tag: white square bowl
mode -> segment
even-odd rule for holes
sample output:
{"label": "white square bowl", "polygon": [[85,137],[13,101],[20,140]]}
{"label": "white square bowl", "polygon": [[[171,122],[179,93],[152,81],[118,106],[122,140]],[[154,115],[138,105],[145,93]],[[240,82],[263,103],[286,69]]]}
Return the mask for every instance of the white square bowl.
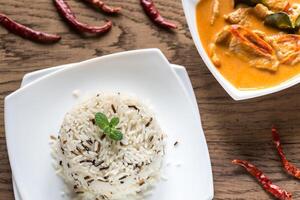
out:
{"label": "white square bowl", "polygon": [[[204,199],[212,199],[213,193],[213,186],[210,162],[207,147],[198,112],[196,112],[187,92],[172,67],[160,51],[156,49],[149,49],[115,54],[94,59],[77,64],[73,67],[65,68],[52,73],[30,83],[5,98],[5,125],[9,157],[15,181],[23,200],[60,200],[65,199],[61,194],[65,186],[60,178],[56,176],[55,171],[51,165],[52,159],[50,155],[49,136],[58,132],[61,123],[64,115],[78,101],[71,95],[74,89],[95,93],[101,91],[108,91],[123,92],[135,94],[142,99],[148,99],[151,103],[162,127],[168,135],[165,161],[181,162],[183,166],[170,168],[164,166],[163,170],[169,178],[167,182],[162,181],[158,183],[153,195],[148,200],[158,199],[163,200],[171,199],[180,200],[187,198],[193,200]],[[178,147],[174,148],[173,144],[177,139],[180,143]]]}
{"label": "white square bowl", "polygon": [[300,81],[300,74],[295,76],[292,78],[275,86],[263,89],[245,90],[239,90],[233,85],[224,77],[222,75],[219,71],[214,65],[211,61],[204,48],[201,41],[199,36],[198,31],[205,31],[205,27],[197,27],[196,10],[197,3],[201,0],[182,0],[184,11],[186,18],[193,40],[198,51],[205,64],[210,71],[216,79],[229,95],[235,100],[244,100],[266,95],[280,91],[290,87],[299,83]]}

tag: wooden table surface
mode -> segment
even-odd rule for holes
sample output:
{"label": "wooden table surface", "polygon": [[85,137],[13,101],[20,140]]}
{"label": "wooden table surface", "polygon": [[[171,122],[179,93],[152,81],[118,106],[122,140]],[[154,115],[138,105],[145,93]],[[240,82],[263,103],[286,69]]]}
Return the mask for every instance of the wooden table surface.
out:
{"label": "wooden table surface", "polygon": [[171,62],[185,66],[190,76],[196,95],[211,158],[213,170],[215,193],[215,199],[271,199],[272,197],[262,190],[260,186],[242,169],[232,165],[231,160],[237,158],[249,160],[258,166],[277,184],[292,192],[295,199],[300,198],[300,181],[292,178],[284,172],[271,140],[270,127],[275,123],[281,132],[284,149],[290,160],[300,167],[300,156],[296,156],[300,151],[300,85],[291,88],[279,93],[256,99],[238,102],[231,99],[210,73],[199,56],[191,38],[183,12],[180,0],[156,0],[157,6],[163,15],[179,23],[179,29],[173,33],[161,29],[152,24],[143,12],[138,0],[117,0],[111,1],[111,5],[123,7],[122,15],[114,17],[106,16],[94,10],[79,0],[67,0],[80,20],[93,24],[101,24],[105,18],[113,19],[114,25],[112,31],[104,36],[89,38],[83,38],[69,28],[57,13],[51,0],[32,1],[28,0],[0,0],[0,11],[20,22],[36,29],[59,34],[64,38],[58,43],[53,45],[42,45],[31,42],[9,33],[0,26],[0,158],[0,200],[9,200],[14,199],[11,179],[11,173],[6,146],[3,114],[4,110],[4,97],[19,88],[21,79],[25,73],[57,65],[81,61],[95,57],[128,50],[153,47],[161,49]]}

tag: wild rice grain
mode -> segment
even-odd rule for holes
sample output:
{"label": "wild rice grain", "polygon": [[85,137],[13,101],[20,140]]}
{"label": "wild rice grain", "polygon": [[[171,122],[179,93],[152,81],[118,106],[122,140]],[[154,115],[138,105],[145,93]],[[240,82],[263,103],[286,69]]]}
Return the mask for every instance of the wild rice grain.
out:
{"label": "wild rice grain", "polygon": [[174,146],[177,146],[178,145],[178,141],[177,140],[174,144]]}
{"label": "wild rice grain", "polygon": [[113,104],[111,104],[111,107],[114,113],[116,113],[116,110]]}
{"label": "wild rice grain", "polygon": [[153,134],[152,136],[150,136],[149,140],[151,143],[154,137]]}
{"label": "wild rice grain", "polygon": [[118,179],[121,180],[127,178],[127,175],[124,176]]}
{"label": "wild rice grain", "polygon": [[80,154],[75,153],[77,152],[71,151],[71,153],[77,156],[78,155]]}
{"label": "wild rice grain", "polygon": [[145,184],[145,181],[142,179],[141,179],[138,184],[141,186],[141,185]]}
{"label": "wild rice grain", "polygon": [[109,169],[109,166],[105,167],[99,168],[100,171]]}
{"label": "wild rice grain", "polygon": [[95,125],[96,124],[95,119],[90,119],[90,121],[93,122],[91,123]]}
{"label": "wild rice grain", "polygon": [[148,123],[147,121],[147,125],[146,123],[145,127],[149,127],[153,119],[152,116],[149,121]]}
{"label": "wild rice grain", "polygon": [[76,145],[76,150],[81,154],[83,154],[82,150],[77,146]]}
{"label": "wild rice grain", "polygon": [[81,144],[84,148],[86,151],[90,151],[89,147],[87,146],[82,142],[81,143]]}
{"label": "wild rice grain", "polygon": [[105,134],[102,134],[101,138],[99,139],[103,140],[106,136]]}
{"label": "wild rice grain", "polygon": [[89,145],[93,145],[93,141],[90,139],[86,140],[86,141]]}
{"label": "wild rice grain", "polygon": [[50,135],[50,137],[52,140],[56,140],[58,138],[54,137],[56,136]]}
{"label": "wild rice grain", "polygon": [[92,179],[86,182],[89,184],[91,183],[94,182],[94,179]]}
{"label": "wild rice grain", "polygon": [[132,108],[138,111],[139,113],[140,109],[138,108],[136,108],[138,107],[134,105],[130,105],[127,107]]}

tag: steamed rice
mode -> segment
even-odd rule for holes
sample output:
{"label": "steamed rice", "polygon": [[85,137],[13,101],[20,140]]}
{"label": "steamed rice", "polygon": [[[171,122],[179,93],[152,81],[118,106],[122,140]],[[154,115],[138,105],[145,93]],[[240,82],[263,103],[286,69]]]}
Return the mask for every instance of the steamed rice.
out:
{"label": "steamed rice", "polygon": [[[66,114],[60,130],[59,136],[53,146],[55,160],[58,163],[57,170],[71,190],[75,192],[74,199],[91,200],[118,200],[143,199],[145,194],[149,193],[153,186],[160,176],[160,170],[164,153],[164,136],[153,114],[149,108],[135,98],[119,94],[99,94],[74,107],[71,111]],[[95,125],[94,117],[96,112],[102,112],[110,119],[113,117],[117,117],[121,120],[117,127],[123,134],[123,139],[120,141],[114,141],[105,135],[99,127]]]}

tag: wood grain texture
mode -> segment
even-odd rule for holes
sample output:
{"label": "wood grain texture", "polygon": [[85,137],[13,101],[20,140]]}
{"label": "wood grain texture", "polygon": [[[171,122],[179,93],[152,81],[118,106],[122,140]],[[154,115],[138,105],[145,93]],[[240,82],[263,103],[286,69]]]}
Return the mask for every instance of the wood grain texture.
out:
{"label": "wood grain texture", "polygon": [[0,200],[14,200],[11,179],[11,175],[6,146],[3,114],[4,110],[3,103],[4,97],[19,88],[21,79],[24,74],[32,71],[58,65],[80,61],[112,53],[135,49],[155,47],[160,48],[172,63],[183,65],[187,68],[195,91],[209,148],[213,168],[215,192],[215,199],[272,199],[244,170],[231,164],[231,160],[236,158],[249,160],[259,167],[277,184],[292,192],[295,199],[300,198],[300,181],[292,178],[284,172],[272,142],[270,129],[272,124],[276,124],[280,131],[284,149],[290,160],[300,167],[300,121],[300,85],[279,93],[252,100],[237,102],[231,99],[212,76],[197,53],[186,24],[180,0],[156,0],[157,5],[163,15],[179,24],[179,29],[174,32],[169,32],[159,28],[152,24],[143,12],[138,0],[118,0],[110,1],[110,5],[123,7],[122,14],[114,17],[106,16],[78,0],[68,0],[78,18],[82,21],[95,25],[103,23],[104,19],[108,18],[113,20],[114,24],[112,31],[101,37],[84,38],[69,28],[63,21],[56,11],[51,0],[12,0],[8,1],[0,0],[0,11],[17,21],[39,30],[59,34],[64,38],[59,43],[52,45],[41,45],[19,38],[0,27],[0,159]]}

